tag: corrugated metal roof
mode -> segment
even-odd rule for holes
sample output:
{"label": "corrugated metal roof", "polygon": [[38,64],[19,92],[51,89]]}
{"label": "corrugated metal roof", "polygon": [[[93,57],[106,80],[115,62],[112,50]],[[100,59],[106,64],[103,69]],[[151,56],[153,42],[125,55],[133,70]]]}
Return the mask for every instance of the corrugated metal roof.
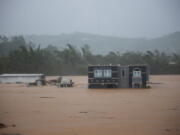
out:
{"label": "corrugated metal roof", "polygon": [[1,74],[0,76],[3,77],[24,77],[37,76],[43,76],[45,74]]}

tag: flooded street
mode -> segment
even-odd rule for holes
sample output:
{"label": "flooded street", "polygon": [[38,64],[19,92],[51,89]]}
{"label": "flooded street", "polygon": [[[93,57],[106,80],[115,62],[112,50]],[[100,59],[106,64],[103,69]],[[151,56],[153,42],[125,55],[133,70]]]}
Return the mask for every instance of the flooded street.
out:
{"label": "flooded street", "polygon": [[27,87],[23,84],[0,84],[0,122],[8,126],[0,129],[0,134],[5,133],[19,133],[25,135],[143,135],[180,135],[180,75],[155,75],[150,78],[152,89],[87,89],[87,76],[76,76],[70,77],[75,82],[75,86],[71,88],[59,88],[55,86]]}

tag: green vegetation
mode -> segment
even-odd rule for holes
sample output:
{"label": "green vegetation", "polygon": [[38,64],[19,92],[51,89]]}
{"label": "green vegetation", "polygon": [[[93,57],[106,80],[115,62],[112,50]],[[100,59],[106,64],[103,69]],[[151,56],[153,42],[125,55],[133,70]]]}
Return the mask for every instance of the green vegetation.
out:
{"label": "green vegetation", "polygon": [[67,74],[72,75],[87,74],[87,67],[89,63],[94,65],[99,64],[119,64],[123,65],[136,64],[145,64],[149,65],[152,74],[180,74],[180,54],[176,53],[168,54],[163,52],[159,52],[158,50],[153,51],[139,52],[134,52],[132,51],[123,53],[117,52],[119,51],[114,52],[110,52],[106,55],[94,54],[90,51],[90,47],[87,45],[85,45],[79,49],[76,48],[70,44],[67,44],[65,48],[60,50],[54,46],[50,45],[45,48],[40,48],[40,46],[36,46],[32,43],[26,43],[22,36],[10,38],[0,36],[0,73],[43,73],[47,75],[63,75]]}

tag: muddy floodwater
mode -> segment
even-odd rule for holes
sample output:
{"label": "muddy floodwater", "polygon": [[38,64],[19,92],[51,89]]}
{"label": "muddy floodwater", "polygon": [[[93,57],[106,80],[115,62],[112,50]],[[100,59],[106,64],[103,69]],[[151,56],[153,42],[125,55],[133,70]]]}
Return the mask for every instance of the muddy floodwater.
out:
{"label": "muddy floodwater", "polygon": [[23,135],[180,135],[180,75],[162,75],[158,76],[150,76],[151,85],[152,89],[87,89],[87,76],[75,76],[71,77],[75,83],[74,88],[58,88],[55,86],[27,87],[23,84],[0,84],[0,125],[4,124],[6,126],[0,128],[0,134],[7,133],[19,133]]}

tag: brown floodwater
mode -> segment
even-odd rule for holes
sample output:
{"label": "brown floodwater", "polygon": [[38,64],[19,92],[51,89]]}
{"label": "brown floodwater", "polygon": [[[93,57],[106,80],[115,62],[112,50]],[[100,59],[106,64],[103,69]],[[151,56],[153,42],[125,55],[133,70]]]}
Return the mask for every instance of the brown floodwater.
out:
{"label": "brown floodwater", "polygon": [[75,83],[75,86],[71,88],[59,88],[55,86],[27,87],[23,84],[0,84],[0,122],[8,126],[5,128],[0,128],[0,134],[7,133],[20,133],[24,135],[180,135],[180,75],[160,75],[158,76],[150,76],[151,85],[152,89],[87,89],[87,76],[75,76],[71,77]]}

